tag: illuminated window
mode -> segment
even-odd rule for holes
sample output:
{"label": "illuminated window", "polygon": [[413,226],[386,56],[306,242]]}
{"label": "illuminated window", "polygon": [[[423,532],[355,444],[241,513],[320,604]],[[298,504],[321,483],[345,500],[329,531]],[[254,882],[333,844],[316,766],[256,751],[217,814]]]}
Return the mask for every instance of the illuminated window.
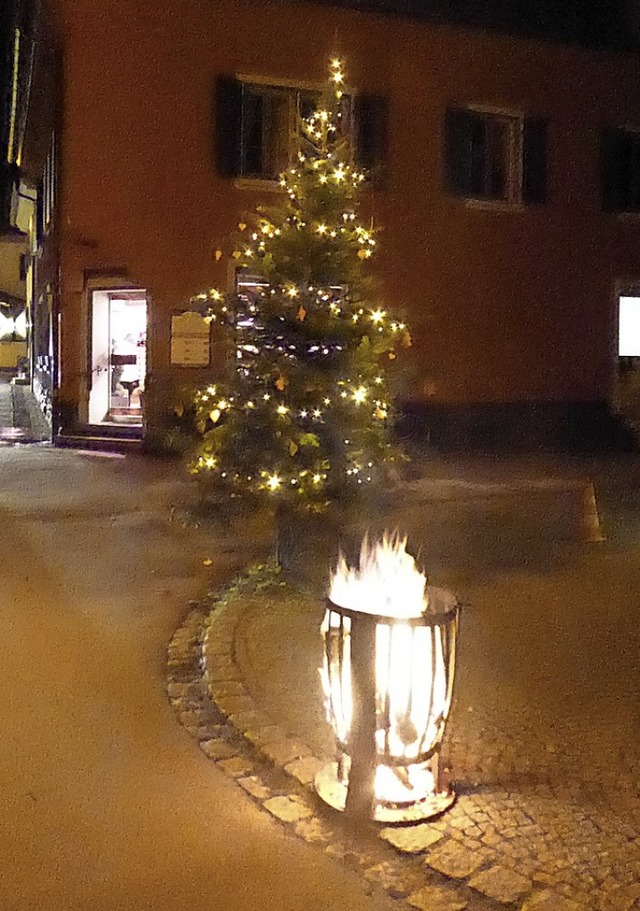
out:
{"label": "illuminated window", "polygon": [[451,195],[472,199],[509,203],[528,202],[544,202],[546,198],[546,121],[505,114],[456,108],[447,111],[445,123],[445,176],[447,189]]}
{"label": "illuminated window", "polygon": [[631,357],[636,358],[640,357],[640,296],[622,295],[619,298],[619,320],[618,353],[619,357]]}
{"label": "illuminated window", "polygon": [[640,212],[640,130],[616,129],[606,129],[601,135],[602,197],[603,209],[613,212]]}
{"label": "illuminated window", "polygon": [[[285,328],[280,316],[270,316],[267,301],[272,292],[268,280],[239,267],[235,273],[235,311],[233,315],[236,367],[247,375],[255,369],[263,369],[259,362],[264,351],[276,352],[293,363],[300,355],[324,361],[328,355],[338,355],[344,349],[341,337],[332,337],[327,333],[320,339],[312,337],[300,339],[298,343],[292,343],[292,338]],[[325,302],[328,310],[348,295],[348,287],[331,286],[327,291]]]}
{"label": "illuminated window", "polygon": [[251,372],[255,367],[255,359],[259,354],[261,346],[274,347],[267,339],[269,334],[261,317],[260,305],[261,299],[269,290],[269,283],[259,276],[251,274],[242,268],[237,268],[235,274],[235,290],[237,298],[237,305],[235,315],[235,341],[237,368],[247,373]]}

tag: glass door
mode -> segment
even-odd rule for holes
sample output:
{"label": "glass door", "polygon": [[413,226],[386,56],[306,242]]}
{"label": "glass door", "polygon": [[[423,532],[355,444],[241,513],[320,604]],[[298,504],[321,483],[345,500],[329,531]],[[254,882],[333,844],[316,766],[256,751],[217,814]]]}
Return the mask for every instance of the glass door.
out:
{"label": "glass door", "polygon": [[137,425],[142,425],[142,399],[146,370],[147,294],[140,290],[101,290],[92,292],[92,339],[91,384],[89,399],[89,422],[95,424],[99,423]]}

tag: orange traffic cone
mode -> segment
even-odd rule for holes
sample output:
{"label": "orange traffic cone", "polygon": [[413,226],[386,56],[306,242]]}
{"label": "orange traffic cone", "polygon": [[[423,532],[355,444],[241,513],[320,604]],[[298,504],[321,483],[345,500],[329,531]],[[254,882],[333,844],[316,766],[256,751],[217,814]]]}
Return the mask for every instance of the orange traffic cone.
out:
{"label": "orange traffic cone", "polygon": [[585,488],[582,495],[581,508],[581,532],[583,540],[590,543],[600,543],[605,541],[606,537],[603,533],[599,517],[593,483],[589,483]]}

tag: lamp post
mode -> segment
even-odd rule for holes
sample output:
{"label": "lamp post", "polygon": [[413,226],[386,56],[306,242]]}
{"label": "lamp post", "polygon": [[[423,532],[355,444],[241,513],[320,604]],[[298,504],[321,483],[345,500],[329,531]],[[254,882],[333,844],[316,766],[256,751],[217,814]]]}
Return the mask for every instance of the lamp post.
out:
{"label": "lamp post", "polygon": [[451,703],[460,606],[454,595],[442,589],[429,587],[405,548],[407,540],[386,537],[372,548],[364,541],[358,570],[350,569],[342,558],[333,579],[322,626],[324,649],[322,676],[327,715],[336,736],[338,759],[324,767],[316,777],[316,788],[323,801],[357,819],[373,819],[387,823],[425,819],[440,814],[455,801],[455,793],[441,781],[438,758]]}

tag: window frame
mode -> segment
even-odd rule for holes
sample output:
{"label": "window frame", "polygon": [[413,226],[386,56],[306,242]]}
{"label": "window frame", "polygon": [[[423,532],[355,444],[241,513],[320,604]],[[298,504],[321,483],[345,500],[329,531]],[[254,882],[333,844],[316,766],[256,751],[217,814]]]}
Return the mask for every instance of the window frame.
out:
{"label": "window frame", "polygon": [[52,132],[48,153],[46,158],[43,176],[43,233],[47,234],[53,222],[56,202],[56,135]]}
{"label": "window frame", "polygon": [[[469,208],[482,208],[500,210],[519,210],[524,208],[526,202],[525,195],[525,124],[527,119],[523,111],[510,108],[470,103],[461,104],[455,103],[447,106],[445,121],[445,134],[443,146],[445,160],[446,186],[448,196],[462,200]],[[505,194],[500,196],[484,195],[453,190],[453,184],[455,179],[451,172],[453,164],[448,158],[450,151],[448,129],[449,131],[448,117],[457,113],[488,122],[499,122],[506,123],[508,128],[508,148],[505,164]],[[487,171],[487,162],[485,162],[485,174]],[[471,182],[470,174],[467,181]]]}
{"label": "window frame", "polygon": [[57,138],[55,132],[52,132],[40,179],[37,186],[34,222],[33,253],[37,252],[43,245],[48,235],[52,232],[54,225],[57,201]]}
{"label": "window frame", "polygon": [[265,176],[264,160],[261,173],[246,170],[246,133],[245,93],[251,93],[257,96],[284,97],[289,108],[287,138],[283,167],[291,167],[295,159],[297,144],[296,126],[301,115],[301,105],[305,96],[317,95],[321,96],[323,87],[317,84],[283,79],[279,80],[239,74],[235,77],[240,86],[241,95],[240,125],[238,174],[236,178],[236,185],[244,184],[254,186],[259,185],[266,188],[279,189],[278,174]]}
{"label": "window frame", "polygon": [[[213,151],[217,176],[233,179],[235,188],[281,192],[278,176],[266,175],[264,166],[260,172],[247,168],[245,98],[248,91],[258,95],[276,95],[287,96],[296,102],[289,101],[291,112],[291,124],[287,157],[289,166],[293,165],[299,144],[295,126],[305,100],[321,99],[326,87],[318,83],[300,80],[291,80],[237,73],[229,75],[221,74],[216,78]],[[347,120],[343,122],[351,137],[355,163],[365,170],[372,186],[384,189],[388,168],[388,96],[375,92],[359,92],[346,96],[349,104]]]}

